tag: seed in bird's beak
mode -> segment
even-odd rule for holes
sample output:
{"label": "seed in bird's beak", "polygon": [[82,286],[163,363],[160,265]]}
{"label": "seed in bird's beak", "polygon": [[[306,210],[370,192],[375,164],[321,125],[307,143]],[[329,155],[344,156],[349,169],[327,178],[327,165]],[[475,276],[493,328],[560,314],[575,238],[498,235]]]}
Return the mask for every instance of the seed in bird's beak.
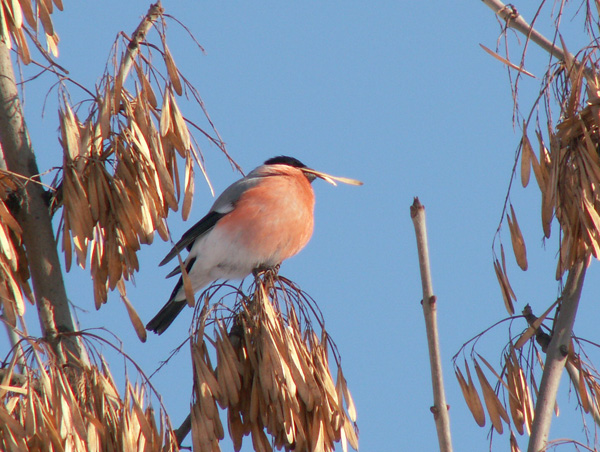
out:
{"label": "seed in bird's beak", "polygon": [[353,179],[342,177],[335,176],[331,175],[318,171],[308,168],[302,168],[302,171],[316,176],[337,187],[336,181],[347,184],[352,185],[358,186],[363,185],[363,182]]}

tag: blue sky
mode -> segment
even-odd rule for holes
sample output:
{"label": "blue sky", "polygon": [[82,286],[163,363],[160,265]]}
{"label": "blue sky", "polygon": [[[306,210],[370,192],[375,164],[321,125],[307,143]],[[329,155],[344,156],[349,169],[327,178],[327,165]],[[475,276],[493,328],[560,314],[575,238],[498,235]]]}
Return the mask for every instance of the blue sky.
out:
{"label": "blue sky", "polygon": [[[364,181],[361,188],[314,182],[317,201],[315,233],[306,249],[282,265],[281,274],[295,281],[319,303],[342,358],[343,368],[357,406],[361,451],[436,450],[437,442],[430,406],[432,399],[415,240],[409,209],[415,195],[426,205],[434,291],[438,297],[440,337],[455,450],[487,450],[489,429],[479,428],[471,418],[453,374],[451,358],[465,342],[506,315],[492,264],[491,244],[500,219],[520,134],[512,125],[512,101],[505,67],[480,49],[479,42],[494,49],[499,30],[494,14],[479,1],[463,2],[275,2],[164,1],[166,12],[184,22],[207,52],[201,53],[177,23],[168,19],[168,44],[181,71],[198,90],[230,153],[247,172],[274,155],[292,155],[315,169]],[[131,33],[149,6],[148,1],[65,2],[65,11],[52,15],[61,40],[59,61],[79,83],[91,87],[99,80],[117,33]],[[512,257],[507,226],[502,231],[518,313],[527,302],[540,314],[555,300],[559,289],[554,277],[559,228],[543,246],[539,194],[534,181],[526,190],[515,184],[510,196],[527,243],[530,270],[521,273]],[[81,310],[78,314],[82,328],[105,327],[122,339],[124,349],[149,374],[185,339],[192,311],[188,309],[162,337],[151,336],[144,345],[138,341],[117,294],[111,294],[108,304],[95,313],[88,273],[75,268],[67,275],[68,295]],[[49,75],[27,84],[25,102],[31,135],[41,171],[60,165],[63,159],[57,137],[56,90],[49,93],[43,118],[39,111],[53,79]],[[171,247],[158,239],[140,252],[141,268],[127,294],[144,321],[149,320],[168,298],[174,281],[162,279],[167,271],[156,266]],[[186,347],[152,379],[163,397],[174,424],[179,425],[189,408],[192,376]],[[589,271],[575,333],[594,340],[599,273],[595,261]],[[562,379],[561,415],[554,422],[550,437],[582,436],[574,395],[569,400],[567,381]],[[210,177],[218,193],[238,178],[215,146],[201,142]],[[177,212],[168,222],[175,240],[207,211],[214,200],[198,175],[191,219],[185,224]],[[481,340],[477,350],[497,366],[509,333],[499,326]],[[532,48],[525,67],[541,78],[548,56]],[[523,80],[521,87],[524,109],[539,89],[539,80]],[[190,103],[182,109],[192,120],[203,121],[201,110]],[[493,450],[508,450],[508,434],[494,437]],[[516,320],[512,331],[524,328],[524,322]],[[32,330],[36,317],[28,316]]]}

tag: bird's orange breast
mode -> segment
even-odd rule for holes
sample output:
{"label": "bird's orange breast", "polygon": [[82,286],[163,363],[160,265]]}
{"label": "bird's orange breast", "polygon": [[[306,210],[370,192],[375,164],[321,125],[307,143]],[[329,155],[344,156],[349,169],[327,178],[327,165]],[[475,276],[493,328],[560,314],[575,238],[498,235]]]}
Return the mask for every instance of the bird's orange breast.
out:
{"label": "bird's orange breast", "polygon": [[299,169],[290,168],[285,174],[266,176],[260,183],[244,192],[236,203],[234,210],[219,221],[218,228],[246,251],[256,257],[259,264],[275,265],[299,252],[309,241],[313,231],[314,219],[314,193],[309,182]]}

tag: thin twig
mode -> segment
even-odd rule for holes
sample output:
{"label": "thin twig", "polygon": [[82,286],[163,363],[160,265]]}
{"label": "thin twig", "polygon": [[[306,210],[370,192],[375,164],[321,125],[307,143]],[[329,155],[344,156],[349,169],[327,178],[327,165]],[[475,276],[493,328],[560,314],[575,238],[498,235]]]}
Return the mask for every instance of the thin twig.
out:
{"label": "thin twig", "polygon": [[175,429],[175,434],[178,446],[181,447],[181,445],[183,441],[191,431],[191,414],[188,414],[186,418],[181,425],[176,431]]}
{"label": "thin twig", "polygon": [[449,416],[445,395],[437,325],[436,305],[437,301],[433,291],[429,261],[425,213],[425,208],[416,197],[410,211],[415,230],[418,251],[423,293],[422,307],[424,312],[429,352],[434,401],[434,406],[430,408],[433,413],[437,431],[440,452],[452,452],[452,447]]}

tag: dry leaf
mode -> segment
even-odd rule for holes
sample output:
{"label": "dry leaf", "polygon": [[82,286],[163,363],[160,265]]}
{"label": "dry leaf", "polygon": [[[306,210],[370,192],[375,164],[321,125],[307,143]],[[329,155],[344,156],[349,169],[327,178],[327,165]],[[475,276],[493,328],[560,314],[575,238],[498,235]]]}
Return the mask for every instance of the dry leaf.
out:
{"label": "dry leaf", "polygon": [[485,46],[481,44],[480,43],[480,47],[481,47],[489,54],[503,63],[507,65],[511,68],[516,70],[519,72],[529,76],[533,78],[537,78],[535,76],[521,67],[518,66],[512,63],[508,60],[499,55],[495,52]]}

